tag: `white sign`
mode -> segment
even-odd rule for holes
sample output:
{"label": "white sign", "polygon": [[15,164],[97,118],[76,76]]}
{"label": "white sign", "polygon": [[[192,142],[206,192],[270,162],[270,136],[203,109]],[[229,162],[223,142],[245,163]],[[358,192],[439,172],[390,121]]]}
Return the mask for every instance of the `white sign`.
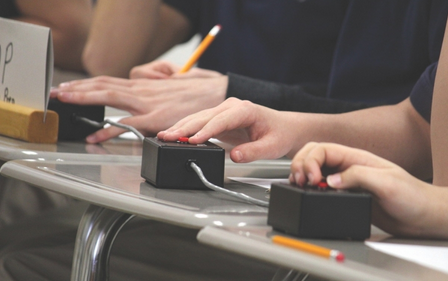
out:
{"label": "white sign", "polygon": [[53,49],[51,33],[49,28],[8,19],[0,18],[0,96],[2,101],[13,103],[45,111],[46,112],[53,75]]}

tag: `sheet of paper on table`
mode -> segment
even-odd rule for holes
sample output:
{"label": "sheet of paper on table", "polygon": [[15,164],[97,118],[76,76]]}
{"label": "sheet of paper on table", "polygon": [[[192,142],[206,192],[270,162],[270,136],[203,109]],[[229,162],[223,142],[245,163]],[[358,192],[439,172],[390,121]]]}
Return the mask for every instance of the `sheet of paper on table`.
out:
{"label": "sheet of paper on table", "polygon": [[448,274],[448,247],[425,246],[419,245],[414,245],[398,244],[366,241],[365,244],[370,247],[378,251],[422,265],[433,269],[441,271]]}

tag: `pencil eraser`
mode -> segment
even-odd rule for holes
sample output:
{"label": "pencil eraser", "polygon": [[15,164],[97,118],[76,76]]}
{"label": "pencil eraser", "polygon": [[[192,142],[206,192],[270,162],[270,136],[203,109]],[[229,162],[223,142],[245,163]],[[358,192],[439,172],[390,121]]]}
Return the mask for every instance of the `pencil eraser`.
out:
{"label": "pencil eraser", "polygon": [[299,237],[305,238],[339,239],[362,240],[370,237],[371,223],[371,196],[368,192],[344,190],[337,190],[329,187],[323,188],[316,186],[308,186],[302,187],[276,183],[271,185],[269,206],[268,213],[268,224],[275,230]]}
{"label": "pencil eraser", "polygon": [[345,260],[345,255],[343,253],[339,252],[336,256],[336,258],[335,256],[336,261],[341,262]]}
{"label": "pencil eraser", "polygon": [[145,138],[143,143],[141,175],[147,182],[159,188],[172,189],[208,189],[202,182],[196,172],[191,168],[190,163],[195,162],[201,169],[204,175],[209,182],[219,186],[223,186],[224,176],[225,150],[219,146],[210,142],[199,144],[192,144],[188,143],[188,139],[183,138],[178,141],[172,142],[166,142],[157,138]]}

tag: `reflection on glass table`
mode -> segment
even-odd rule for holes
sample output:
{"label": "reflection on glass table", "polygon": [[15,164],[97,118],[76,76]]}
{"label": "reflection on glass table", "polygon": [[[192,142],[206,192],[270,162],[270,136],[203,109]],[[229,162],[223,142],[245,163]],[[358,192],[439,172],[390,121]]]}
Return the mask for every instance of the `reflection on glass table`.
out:
{"label": "reflection on glass table", "polygon": [[[135,215],[141,217],[165,222],[185,227],[199,229],[208,225],[242,227],[249,225],[266,225],[267,217],[267,208],[254,205],[218,192],[209,190],[195,190],[159,189],[145,182],[140,175],[141,163],[135,160],[99,163],[94,161],[69,161],[65,160],[49,161],[36,159],[8,161],[0,169],[1,175],[23,181],[29,184],[91,203],[79,225],[72,272],[72,280],[102,280],[107,274],[107,262],[109,250],[121,227]],[[249,164],[236,164],[226,160],[225,176],[276,177],[288,177],[290,160],[260,161]],[[241,192],[258,199],[268,201],[268,194],[265,189],[257,186],[226,180],[224,187],[234,191]]]}

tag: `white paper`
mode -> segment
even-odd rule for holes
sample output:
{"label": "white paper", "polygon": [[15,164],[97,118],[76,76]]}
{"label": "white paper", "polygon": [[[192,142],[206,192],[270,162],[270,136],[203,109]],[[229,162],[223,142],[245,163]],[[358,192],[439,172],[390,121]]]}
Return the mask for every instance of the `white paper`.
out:
{"label": "white paper", "polygon": [[270,189],[272,183],[278,183],[289,184],[289,180],[284,178],[278,179],[280,178],[275,179],[265,178],[259,178],[239,177],[227,177],[231,180],[241,182],[247,184],[255,185],[266,189]]}
{"label": "white paper", "polygon": [[417,245],[396,244],[390,243],[374,242],[370,242],[366,241],[365,244],[370,247],[378,251],[406,260],[437,270],[441,271],[448,274],[448,247],[425,246]]}
{"label": "white paper", "polygon": [[1,32],[0,41],[0,80],[1,84],[0,88],[1,100],[41,110],[46,111],[52,79],[53,67],[53,50],[52,45],[51,32],[49,28],[8,19],[0,18],[0,28]]}

